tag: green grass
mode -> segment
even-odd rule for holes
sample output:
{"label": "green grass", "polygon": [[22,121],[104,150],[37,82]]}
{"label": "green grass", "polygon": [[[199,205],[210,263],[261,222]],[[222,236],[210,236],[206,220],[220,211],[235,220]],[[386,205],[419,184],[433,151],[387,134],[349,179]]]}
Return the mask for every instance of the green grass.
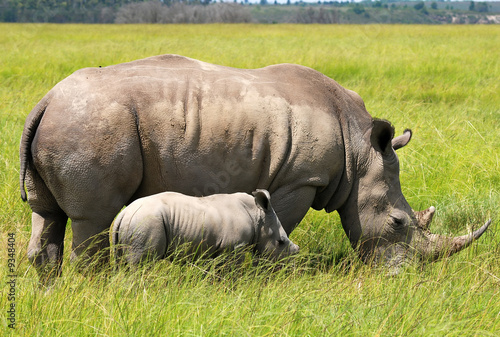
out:
{"label": "green grass", "polygon": [[[500,236],[498,229],[500,194],[500,73],[497,48],[500,43],[500,26],[369,26],[229,25],[186,26],[178,25],[20,25],[0,24],[0,215],[1,237],[0,241],[2,292],[0,303],[0,329],[14,335],[31,336],[251,335],[335,335],[493,336],[500,334]],[[84,277],[72,270],[66,250],[63,274],[50,291],[40,291],[36,274],[26,260],[26,250],[30,235],[30,209],[20,199],[18,183],[18,145],[26,115],[53,85],[79,68],[120,63],[163,53],[176,53],[214,63],[243,68],[253,68],[281,62],[299,63],[319,70],[362,96],[371,115],[392,121],[399,135],[407,126],[415,131],[411,143],[400,151],[402,193],[416,210],[435,205],[438,212],[430,229],[438,233],[459,235],[467,233],[467,227],[494,218],[490,230],[470,248],[452,257],[430,264],[409,267],[397,276],[389,277],[386,270],[367,267],[358,260],[343,232],[338,215],[311,211],[290,237],[302,247],[298,260],[279,268],[265,263],[257,267],[245,266],[235,270],[220,271],[214,262],[175,264],[164,262],[131,273],[113,272]],[[6,311],[10,303],[7,299],[7,232],[16,234],[17,283],[16,288],[17,328],[13,331],[7,328]],[[70,247],[71,234],[68,227],[66,247]]]}

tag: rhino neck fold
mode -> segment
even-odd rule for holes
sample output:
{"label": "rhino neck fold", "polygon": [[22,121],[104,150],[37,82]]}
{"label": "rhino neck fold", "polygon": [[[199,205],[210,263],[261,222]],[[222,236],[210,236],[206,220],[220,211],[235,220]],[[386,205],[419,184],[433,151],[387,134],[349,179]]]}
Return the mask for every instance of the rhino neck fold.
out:
{"label": "rhino neck fold", "polygon": [[366,113],[365,117],[358,120],[352,120],[342,114],[340,120],[345,152],[344,157],[345,162],[342,177],[339,183],[336,191],[326,208],[327,213],[337,209],[341,219],[342,226],[353,248],[357,247],[363,231],[360,218],[358,200],[359,178],[356,173],[360,171],[360,166],[367,161],[363,161],[363,156],[367,156],[371,145],[366,142],[365,137],[371,128],[372,118]]}
{"label": "rhino neck fold", "polygon": [[362,138],[351,139],[353,134],[356,135],[365,134],[360,129],[360,127],[358,123],[349,119],[345,114],[340,114],[339,119],[344,152],[344,162],[342,174],[335,184],[331,184],[336,187],[328,202],[325,207],[326,212],[330,212],[344,208],[350,197],[353,189],[353,183],[356,178],[355,173],[357,169],[358,158],[360,155],[360,150],[364,147],[364,142]]}

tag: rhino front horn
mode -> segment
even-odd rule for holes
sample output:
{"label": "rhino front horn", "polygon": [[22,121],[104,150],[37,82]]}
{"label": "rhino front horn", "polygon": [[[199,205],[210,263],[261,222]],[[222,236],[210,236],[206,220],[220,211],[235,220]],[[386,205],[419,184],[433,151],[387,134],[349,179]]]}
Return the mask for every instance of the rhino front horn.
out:
{"label": "rhino front horn", "polygon": [[476,240],[484,233],[491,223],[491,219],[489,219],[484,225],[477,230],[472,233],[462,236],[453,238],[453,246],[454,250],[451,252],[453,253],[457,252],[464,248],[465,248],[471,244],[474,240]]}
{"label": "rhino front horn", "polygon": [[473,241],[478,239],[487,229],[491,223],[491,218],[482,227],[471,233],[466,235],[455,237],[447,237],[436,234],[427,234],[427,240],[423,244],[422,251],[422,255],[433,260],[443,256],[450,256],[460,251],[470,245]]}

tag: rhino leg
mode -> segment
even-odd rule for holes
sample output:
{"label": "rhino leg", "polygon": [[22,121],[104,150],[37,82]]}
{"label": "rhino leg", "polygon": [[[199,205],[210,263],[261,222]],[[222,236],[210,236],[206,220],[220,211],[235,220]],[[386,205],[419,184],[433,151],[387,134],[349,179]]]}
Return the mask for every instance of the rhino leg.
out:
{"label": "rhino leg", "polygon": [[[110,255],[109,244],[109,229],[115,217],[126,204],[130,202],[142,179],[142,164],[139,160],[134,163],[130,159],[131,164],[127,166],[130,170],[111,178],[95,168],[92,175],[90,175],[86,183],[73,186],[74,192],[65,191],[63,200],[61,203],[72,221],[71,225],[73,235],[71,261],[77,263],[77,268],[81,271],[87,271],[98,270],[108,265]],[[92,186],[92,181],[96,189],[90,189],[86,186]],[[88,171],[92,170],[89,166]]]}
{"label": "rhino leg", "polygon": [[35,267],[39,275],[41,283],[44,283],[53,277],[59,275],[61,271],[61,267],[64,244],[65,227],[68,219],[65,214],[43,213],[32,212],[32,232],[28,248],[28,259]]}
{"label": "rhino leg", "polygon": [[284,187],[280,188],[273,193],[272,192],[271,200],[274,209],[283,227],[288,235],[290,234],[305,216],[312,204],[316,194],[316,187],[312,186],[301,186],[294,188]]}
{"label": "rhino leg", "polygon": [[77,268],[81,271],[86,271],[99,270],[108,263],[110,254],[109,249],[109,234],[108,230],[110,224],[113,220],[114,214],[108,214],[93,218],[85,219],[79,219],[72,222],[72,230],[73,234],[71,260],[73,263],[77,262]]}
{"label": "rhino leg", "polygon": [[[45,112],[44,119],[51,122],[40,123],[31,147],[34,166],[43,181],[53,194],[53,198],[71,221],[73,235],[71,261],[77,263],[77,267],[81,272],[96,270],[108,265],[109,257],[109,228],[116,214],[129,202],[138,189],[143,179],[143,160],[138,127],[133,114],[119,113],[100,106],[94,108],[103,113],[90,116],[64,101]],[[65,127],[65,116],[71,116],[70,121]]]}
{"label": "rhino leg", "polygon": [[68,217],[58,205],[53,196],[39,175],[34,170],[30,169],[27,171],[26,186],[28,190],[28,201],[32,210],[32,231],[27,254],[29,260],[35,267],[42,283],[48,282],[55,276],[60,275],[64,243],[65,230]]}

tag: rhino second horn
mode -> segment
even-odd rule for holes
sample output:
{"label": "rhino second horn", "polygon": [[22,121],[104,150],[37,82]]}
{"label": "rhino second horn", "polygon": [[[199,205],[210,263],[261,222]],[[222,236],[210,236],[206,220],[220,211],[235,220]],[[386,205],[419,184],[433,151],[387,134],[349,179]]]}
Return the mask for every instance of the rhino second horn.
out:
{"label": "rhino second horn", "polygon": [[414,211],[414,215],[415,215],[417,221],[417,225],[421,228],[427,231],[429,227],[434,215],[436,210],[434,206],[432,206],[427,209],[422,211]]}
{"label": "rhino second horn", "polygon": [[430,234],[426,236],[428,240],[427,245],[424,245],[422,251],[423,256],[435,260],[442,256],[450,256],[458,252],[467,247],[474,241],[478,239],[487,229],[491,223],[491,218],[481,227],[472,233],[466,235],[455,237],[447,237],[436,234]]}

